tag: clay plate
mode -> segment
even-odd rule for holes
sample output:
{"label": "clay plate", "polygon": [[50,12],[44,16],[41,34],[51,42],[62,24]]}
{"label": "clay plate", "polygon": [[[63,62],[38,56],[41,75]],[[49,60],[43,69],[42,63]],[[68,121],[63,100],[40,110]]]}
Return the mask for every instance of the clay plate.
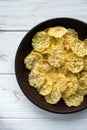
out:
{"label": "clay plate", "polygon": [[87,96],[85,96],[84,102],[78,107],[70,107],[72,108],[67,107],[63,101],[62,100],[58,103],[55,105],[51,105],[47,103],[46,102],[42,96],[38,94],[38,92],[33,88],[29,85],[28,80],[28,75],[29,71],[25,68],[24,63],[24,58],[31,52],[32,48],[31,41],[35,33],[44,29],[52,26],[56,26],[58,25],[63,26],[67,28],[72,28],[76,29],[76,30],[79,34],[79,38],[83,40],[83,39],[87,38],[87,24],[81,21],[75,19],[69,18],[53,18],[55,19],[51,19],[43,22],[37,25],[28,32],[23,39],[20,44],[17,51],[15,59],[15,72],[17,80],[19,84],[19,85],[23,92],[29,100],[39,107],[48,111],[56,113],[71,113],[79,111],[84,109],[87,108]]}

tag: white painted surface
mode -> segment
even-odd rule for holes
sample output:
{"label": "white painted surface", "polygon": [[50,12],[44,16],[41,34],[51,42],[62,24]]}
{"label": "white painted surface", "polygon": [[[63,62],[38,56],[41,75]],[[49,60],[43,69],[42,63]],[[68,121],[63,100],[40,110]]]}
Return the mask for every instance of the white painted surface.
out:
{"label": "white painted surface", "polygon": [[21,1],[13,0],[0,0],[0,130],[45,130],[53,130],[51,129],[58,130],[56,129],[62,130],[66,130],[64,129],[71,130],[83,130],[81,129],[86,130],[87,128],[87,109],[77,113],[64,115],[60,114],[55,114],[48,112],[45,111],[39,108],[30,102],[24,95],[20,89],[18,84],[17,83],[14,72],[14,60],[16,51],[19,44],[23,37],[27,32],[27,31],[35,25],[42,21],[50,18],[59,17],[71,17],[79,19],[85,21],[83,22],[87,22],[87,1],[85,0],[54,0],[19,0]]}
{"label": "white painted surface", "polygon": [[87,19],[87,0],[18,0],[0,0],[0,28],[1,30],[12,29],[10,30],[16,29],[14,30],[22,29],[27,30],[31,28],[35,25],[42,21],[50,18],[59,17],[72,17],[80,19],[86,21]]}
{"label": "white painted surface", "polygon": [[86,126],[87,120],[83,119],[83,120],[78,119],[80,120],[63,120],[65,121],[61,120],[49,119],[50,120],[44,119],[46,120],[42,119],[32,119],[34,120],[30,119],[32,120],[28,119],[19,119],[21,120],[17,119],[19,120],[15,119],[14,120],[10,119],[12,120],[0,120],[1,128],[0,130],[66,130],[64,129],[71,130],[87,130],[87,124]]}
{"label": "white painted surface", "polygon": [[27,32],[0,32],[0,73],[14,73],[14,61],[16,52],[19,44],[26,33]]}

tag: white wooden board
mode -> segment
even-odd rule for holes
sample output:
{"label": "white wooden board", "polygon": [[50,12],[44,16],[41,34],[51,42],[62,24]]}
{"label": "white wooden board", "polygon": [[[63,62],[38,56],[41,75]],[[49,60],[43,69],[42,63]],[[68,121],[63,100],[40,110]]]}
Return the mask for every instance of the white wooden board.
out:
{"label": "white wooden board", "polygon": [[18,47],[22,39],[26,33],[27,32],[0,32],[0,72],[1,74],[5,73],[3,74],[10,73],[14,73],[14,67],[15,55]]}
{"label": "white wooden board", "polygon": [[0,130],[66,130],[64,129],[71,130],[87,130],[87,124],[86,126],[87,122],[87,119],[85,119],[81,120],[83,119],[76,120],[78,119],[72,120],[74,119],[70,120],[64,120],[64,121],[62,120],[58,121],[60,120],[51,119],[47,120],[49,119],[44,120],[43,118],[42,120],[40,119],[36,120],[36,119],[31,120],[33,119],[24,119],[26,120],[22,119],[18,120],[16,119],[12,120],[12,119],[10,120],[0,120]]}
{"label": "white wooden board", "polygon": [[87,22],[87,1],[85,0],[18,0],[0,0],[0,29],[3,30],[28,30],[38,23],[51,18],[60,17],[71,17],[79,19],[84,21]]}

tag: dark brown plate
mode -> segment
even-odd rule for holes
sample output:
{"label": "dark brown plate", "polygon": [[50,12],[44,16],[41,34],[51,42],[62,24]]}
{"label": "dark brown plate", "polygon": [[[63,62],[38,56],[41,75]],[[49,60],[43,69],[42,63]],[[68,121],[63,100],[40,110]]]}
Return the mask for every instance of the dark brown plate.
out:
{"label": "dark brown plate", "polygon": [[51,105],[47,103],[46,102],[42,96],[38,94],[38,92],[33,88],[29,85],[28,80],[28,75],[29,71],[25,68],[24,63],[24,58],[29,54],[32,49],[31,41],[35,33],[44,29],[52,26],[56,26],[58,25],[63,26],[67,28],[71,28],[76,29],[76,30],[79,34],[79,38],[83,40],[83,39],[87,38],[87,24],[81,21],[75,19],[69,18],[53,18],[55,19],[48,20],[41,23],[37,25],[27,33],[21,42],[19,46],[16,54],[15,63],[15,71],[17,79],[18,82],[20,87],[25,95],[26,95],[28,99],[32,101],[35,105],[39,106],[39,107],[51,112],[58,113],[70,113],[79,111],[83,109],[87,108],[87,96],[85,96],[84,102],[78,107],[70,107],[72,108],[67,107],[63,101],[61,100],[58,104],[54,105]]}

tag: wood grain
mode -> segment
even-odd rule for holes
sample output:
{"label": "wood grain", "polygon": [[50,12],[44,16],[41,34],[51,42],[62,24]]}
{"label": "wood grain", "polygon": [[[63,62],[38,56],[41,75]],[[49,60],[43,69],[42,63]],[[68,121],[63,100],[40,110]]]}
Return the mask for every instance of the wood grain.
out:
{"label": "wood grain", "polygon": [[[35,120],[29,119],[24,119],[26,120],[22,119],[19,120],[15,119],[17,120],[13,119],[14,120],[10,119],[12,120],[0,120],[0,130],[54,130],[52,129],[56,130],[60,129],[58,130],[65,130],[67,127],[67,130],[80,130],[84,129],[83,130],[87,130],[87,124],[86,126],[87,120],[87,119],[83,119],[77,120],[78,119],[74,120],[64,120],[66,121],[59,120],[61,121],[56,120],[48,119],[50,120],[46,119],[47,120],[41,119],[43,120],[39,119],[41,120],[37,119],[39,120],[33,119]],[[84,125],[84,128],[83,127]]]}
{"label": "wood grain", "polygon": [[26,1],[22,0],[19,1],[15,0],[3,0],[5,1],[1,0],[0,3],[0,30],[28,30],[30,29],[37,24],[43,21],[51,18],[60,17],[71,17],[79,19],[84,21],[87,22],[87,1],[85,0],[72,0],[74,1],[68,0],[60,0],[62,1],[54,0],[56,1],[50,0],[24,0]]}
{"label": "wood grain", "polygon": [[0,35],[0,74],[4,74],[2,73],[7,74],[8,73],[9,74],[13,74],[14,72],[14,65],[15,55],[18,47],[22,39],[26,33],[27,32],[1,32]]}

